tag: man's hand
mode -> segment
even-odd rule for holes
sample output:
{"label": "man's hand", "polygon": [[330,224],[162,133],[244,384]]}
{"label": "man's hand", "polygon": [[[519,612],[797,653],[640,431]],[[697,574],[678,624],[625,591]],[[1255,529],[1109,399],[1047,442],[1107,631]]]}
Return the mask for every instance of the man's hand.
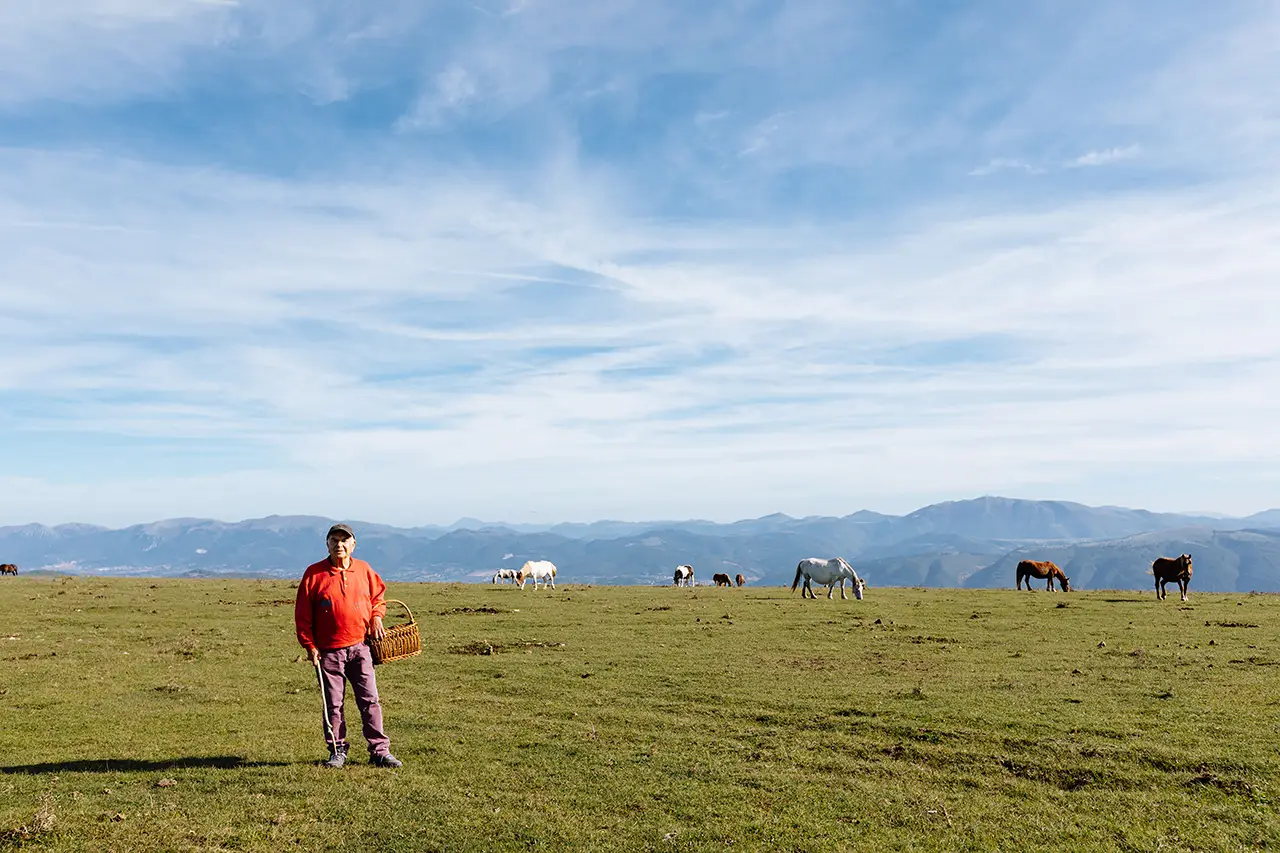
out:
{"label": "man's hand", "polygon": [[320,657],[320,653],[318,648],[310,648],[308,651],[309,661],[313,666],[318,664]]}
{"label": "man's hand", "polygon": [[387,633],[383,625],[382,618],[378,616],[374,616],[372,620],[372,636],[376,639],[383,639]]}

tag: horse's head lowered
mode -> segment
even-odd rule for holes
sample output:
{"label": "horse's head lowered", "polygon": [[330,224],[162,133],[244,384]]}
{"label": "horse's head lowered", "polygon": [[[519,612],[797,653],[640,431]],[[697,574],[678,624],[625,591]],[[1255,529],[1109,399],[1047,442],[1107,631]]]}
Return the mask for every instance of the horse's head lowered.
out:
{"label": "horse's head lowered", "polygon": [[837,556],[842,571],[850,578],[853,591],[856,600],[863,600],[865,587],[866,587],[865,580],[861,578],[847,561]]}

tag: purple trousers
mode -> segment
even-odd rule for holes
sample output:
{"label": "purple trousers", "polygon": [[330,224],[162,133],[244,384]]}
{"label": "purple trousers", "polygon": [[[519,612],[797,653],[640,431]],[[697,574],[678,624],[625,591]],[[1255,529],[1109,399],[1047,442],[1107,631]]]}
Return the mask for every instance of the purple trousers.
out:
{"label": "purple trousers", "polygon": [[321,651],[320,667],[325,687],[326,709],[336,742],[330,748],[345,753],[348,747],[344,713],[345,683],[349,682],[362,719],[363,732],[371,756],[387,754],[389,750],[389,740],[383,729],[382,711],[377,690],[374,669],[369,648],[364,642],[343,648]]}

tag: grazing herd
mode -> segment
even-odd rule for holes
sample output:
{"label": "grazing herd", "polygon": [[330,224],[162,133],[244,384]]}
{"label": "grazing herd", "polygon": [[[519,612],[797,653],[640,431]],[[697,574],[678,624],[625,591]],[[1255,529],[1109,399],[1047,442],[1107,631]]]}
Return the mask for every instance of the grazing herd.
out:
{"label": "grazing herd", "polygon": [[[807,558],[799,562],[791,589],[793,594],[803,578],[802,598],[817,598],[811,586],[813,582],[826,586],[828,599],[832,599],[835,587],[839,586],[841,598],[847,600],[844,584],[848,581],[856,599],[863,600],[866,583],[844,558],[836,557],[831,559]],[[1176,558],[1159,557],[1152,564],[1157,600],[1164,600],[1166,596],[1165,585],[1176,581],[1183,602],[1188,601],[1188,588],[1192,573],[1192,557],[1186,553]],[[1052,561],[1021,560],[1017,565],[1015,588],[1021,590],[1024,582],[1028,591],[1032,590],[1031,579],[1044,580],[1048,591],[1055,591],[1055,579],[1062,592],[1073,592],[1069,577]],[[519,569],[499,569],[493,576],[493,583],[511,581],[524,589],[526,582],[532,579],[536,590],[541,585],[555,589],[556,566],[547,561],[528,561]],[[675,567],[672,586],[696,586],[694,567],[687,563]],[[711,578],[717,587],[745,586],[746,578],[740,572],[732,580],[727,573],[716,573]],[[0,574],[17,574],[17,567],[10,564],[0,565]]]}
{"label": "grazing herd", "polygon": [[[803,578],[802,598],[817,598],[811,586],[814,581],[827,587],[828,599],[832,598],[835,585],[839,585],[842,599],[846,599],[845,582],[849,582],[856,599],[863,600],[866,583],[843,558],[836,557],[830,559],[806,558],[798,564],[791,591],[795,591]],[[1152,564],[1157,600],[1165,600],[1167,583],[1176,581],[1182,602],[1188,601],[1188,589],[1193,570],[1191,556],[1185,553],[1176,558],[1159,557]],[[501,568],[491,577],[494,584],[511,581],[522,589],[532,579],[535,591],[543,585],[555,590],[556,565],[546,560],[530,560],[519,569]],[[1055,578],[1062,592],[1071,592],[1070,578],[1052,561],[1023,560],[1017,564],[1015,589],[1021,589],[1025,580],[1027,591],[1031,590],[1031,579],[1045,580],[1048,592],[1054,591]],[[672,586],[695,586],[695,574],[692,565],[684,564],[675,567]],[[740,572],[732,580],[727,573],[716,573],[711,577],[716,586],[741,587],[747,582]],[[18,567],[10,563],[0,564],[0,575],[18,575]]]}
{"label": "grazing herd", "polygon": [[[1154,577],[1157,600],[1164,600],[1166,596],[1165,585],[1172,581],[1177,583],[1183,603],[1188,601],[1188,588],[1192,573],[1192,557],[1185,553],[1176,558],[1158,557],[1152,564],[1151,573]],[[1031,578],[1046,580],[1048,592],[1054,591],[1054,582],[1056,578],[1062,591],[1071,592],[1070,580],[1056,564],[1050,561],[1039,561],[1023,560],[1017,564],[1015,587],[1020,590],[1025,579],[1027,590],[1031,590]]]}

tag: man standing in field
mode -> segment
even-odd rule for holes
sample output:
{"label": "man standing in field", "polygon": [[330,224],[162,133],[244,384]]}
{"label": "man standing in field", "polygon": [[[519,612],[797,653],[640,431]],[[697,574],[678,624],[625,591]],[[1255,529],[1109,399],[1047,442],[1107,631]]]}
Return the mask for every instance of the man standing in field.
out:
{"label": "man standing in field", "polygon": [[334,524],[325,538],[329,557],[308,567],[298,587],[295,605],[295,622],[298,641],[307,651],[313,666],[318,660],[325,688],[326,710],[333,735],[327,767],[340,769],[345,763],[348,747],[343,706],[346,681],[350,683],[360,713],[372,765],[397,769],[403,764],[389,752],[389,740],[385,733],[370,650],[365,641],[368,634],[380,639],[386,632],[381,621],[386,612],[385,584],[368,563],[351,557],[356,541],[352,529],[344,524]]}

